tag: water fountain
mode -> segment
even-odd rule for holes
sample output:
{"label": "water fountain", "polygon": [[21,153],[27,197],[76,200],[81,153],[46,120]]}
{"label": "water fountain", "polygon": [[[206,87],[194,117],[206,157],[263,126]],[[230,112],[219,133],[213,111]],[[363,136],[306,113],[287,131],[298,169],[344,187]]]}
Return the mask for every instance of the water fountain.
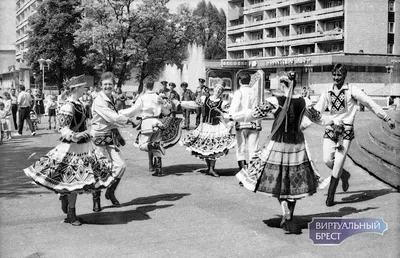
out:
{"label": "water fountain", "polygon": [[203,47],[195,44],[189,44],[187,50],[188,48],[188,59],[184,61],[182,69],[179,69],[177,65],[173,64],[166,64],[163,71],[160,76],[158,82],[156,82],[156,90],[158,91],[161,81],[175,82],[179,95],[181,92],[180,84],[183,82],[188,82],[188,88],[195,92],[198,85],[198,78],[204,78],[205,80],[206,72],[204,58],[204,54]]}

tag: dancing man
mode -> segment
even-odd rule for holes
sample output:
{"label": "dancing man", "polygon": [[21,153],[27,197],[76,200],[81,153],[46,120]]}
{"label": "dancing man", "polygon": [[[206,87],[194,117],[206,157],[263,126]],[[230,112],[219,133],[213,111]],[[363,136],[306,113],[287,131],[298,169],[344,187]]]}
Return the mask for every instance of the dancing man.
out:
{"label": "dancing man", "polygon": [[164,127],[159,118],[161,114],[166,115],[170,114],[171,105],[154,91],[154,81],[149,81],[145,83],[145,93],[140,96],[132,107],[121,111],[122,114],[128,117],[133,117],[137,115],[142,119],[141,129],[139,137],[139,149],[143,151],[152,153],[154,169],[156,172],[151,175],[160,177],[165,175],[162,170],[162,157],[165,153],[161,139],[161,133]]}
{"label": "dancing man", "polygon": [[[247,164],[246,160],[250,160],[254,155],[255,152],[258,147],[259,139],[259,134],[261,130],[261,122],[260,120],[252,122],[236,122],[236,155],[238,163],[239,169],[243,169]],[[244,73],[239,76],[239,83],[240,87],[234,94],[229,111],[229,114],[234,117],[238,113],[250,110],[255,107],[254,105],[257,99],[253,94],[254,90],[249,86],[251,78],[250,73]],[[247,150],[249,159],[245,158],[246,146]],[[259,105],[260,103],[256,103]]]}
{"label": "dancing man", "polygon": [[[315,106],[310,108],[306,114],[313,121],[326,126],[323,138],[323,162],[332,170],[326,203],[328,207],[334,205],[334,197],[339,179],[341,177],[343,191],[347,191],[349,187],[348,182],[350,175],[347,171],[343,170],[343,167],[352,139],[354,139],[354,132],[353,123],[360,103],[368,108],[381,119],[388,123],[391,129],[395,128],[395,122],[384,112],[382,108],[378,105],[360,89],[345,82],[347,71],[346,67],[342,64],[338,63],[333,68],[332,72],[334,84],[324,92],[323,92]],[[328,107],[329,114],[323,114]],[[341,143],[338,142],[342,139]]]}
{"label": "dancing man", "polygon": [[[104,155],[108,154],[113,166],[114,173],[116,176],[116,180],[107,190],[105,194],[105,198],[111,201],[113,205],[121,205],[115,196],[115,191],[126,169],[126,165],[121,153],[119,146],[125,144],[125,143],[118,131],[118,127],[123,127],[128,123],[132,123],[129,118],[119,113],[115,105],[115,102],[112,94],[115,84],[115,76],[110,72],[106,72],[101,75],[100,82],[102,89],[94,100],[92,107],[92,126],[91,135],[93,136],[95,145]],[[101,201],[100,203],[101,192],[98,191],[93,194],[93,211],[97,212],[101,210]]]}

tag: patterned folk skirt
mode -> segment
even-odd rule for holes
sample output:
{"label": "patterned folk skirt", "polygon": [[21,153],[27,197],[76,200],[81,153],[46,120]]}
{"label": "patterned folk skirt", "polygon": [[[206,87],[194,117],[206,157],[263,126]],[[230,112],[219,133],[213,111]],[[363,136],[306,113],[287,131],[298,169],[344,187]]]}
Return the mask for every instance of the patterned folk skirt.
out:
{"label": "patterned folk skirt", "polygon": [[[182,132],[182,126],[183,120],[182,118],[166,117],[159,120],[162,124],[161,128],[159,128],[161,135],[161,140],[163,144],[164,149],[167,149],[172,147],[177,143],[178,143],[181,138]],[[141,130],[136,137],[134,145],[135,147],[139,148],[139,142],[140,136],[143,132]]]}
{"label": "patterned folk skirt", "polygon": [[163,147],[166,149],[172,147],[177,143],[178,143],[181,137],[182,133],[182,126],[183,120],[182,118],[166,117],[160,120],[163,124],[163,128],[161,131],[161,136],[163,144]]}
{"label": "patterned folk skirt", "polygon": [[53,191],[62,194],[74,192],[85,192],[89,193],[98,189],[106,188],[114,182],[116,175],[113,175],[112,165],[102,153],[97,150],[92,142],[79,144],[75,143],[61,143],[54,148],[28,168],[24,169],[25,174],[32,179],[36,183]]}
{"label": "patterned folk skirt", "polygon": [[227,154],[229,150],[235,146],[236,142],[235,135],[230,133],[230,129],[226,127],[224,123],[219,123],[216,125],[212,125],[208,123],[201,123],[196,129],[189,134],[181,141],[181,145],[185,147],[193,155],[201,159],[209,159],[214,160],[219,158]]}
{"label": "patterned folk skirt", "polygon": [[299,199],[314,194],[318,188],[319,175],[313,163],[310,158],[307,147],[305,142],[298,144],[285,143],[270,141],[264,148],[259,151],[251,161],[248,169],[243,169],[235,175],[243,184],[248,189],[255,192],[263,192],[271,196],[284,199]]}

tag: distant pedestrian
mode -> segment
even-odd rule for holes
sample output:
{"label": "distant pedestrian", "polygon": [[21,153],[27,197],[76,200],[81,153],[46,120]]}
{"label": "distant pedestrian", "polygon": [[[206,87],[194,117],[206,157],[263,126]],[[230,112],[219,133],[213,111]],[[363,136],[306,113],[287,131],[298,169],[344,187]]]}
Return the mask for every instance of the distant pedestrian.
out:
{"label": "distant pedestrian", "polygon": [[5,139],[9,140],[13,137],[11,137],[12,123],[13,125],[12,116],[12,101],[11,96],[9,92],[3,92],[3,96],[4,108],[6,115],[4,118],[5,128],[6,128],[4,131],[6,135],[6,137]]}
{"label": "distant pedestrian", "polygon": [[25,87],[24,85],[20,85],[20,94],[19,92],[17,103],[18,101],[19,120],[18,135],[22,135],[24,123],[25,119],[26,120],[30,129],[31,133],[32,136],[36,135],[36,132],[34,127],[30,118],[30,114],[32,102],[32,97],[30,93],[26,91],[25,92]]}
{"label": "distant pedestrian", "polygon": [[57,121],[56,115],[57,105],[56,98],[54,95],[50,95],[46,104],[46,109],[47,109],[49,128],[47,129],[51,130],[52,129],[52,125],[51,121],[53,118],[54,122],[54,129],[58,128],[57,127]]}
{"label": "distant pedestrian", "polygon": [[[176,90],[175,91],[176,85],[176,84],[172,82],[170,82],[169,85],[170,92],[169,95],[168,100],[172,103],[171,101],[174,100],[180,101],[180,96]],[[170,116],[175,118],[176,117],[177,107],[173,105],[172,108]]]}
{"label": "distant pedestrian", "polygon": [[121,110],[126,108],[126,104],[125,103],[127,99],[126,92],[123,92],[121,88],[119,87],[117,87],[115,91],[114,99],[115,99],[116,106],[117,110]]}
{"label": "distant pedestrian", "polygon": [[17,120],[18,102],[18,96],[16,94],[16,89],[14,88],[13,87],[10,91],[11,98],[11,102],[12,106],[11,105],[12,114],[12,118],[15,130],[18,130],[17,121]]}
{"label": "distant pedestrian", "polygon": [[[209,97],[210,95],[210,89],[205,85],[205,81],[202,77],[198,79],[199,85],[196,90],[195,95],[196,101],[199,103],[201,103],[201,99],[205,97]],[[197,128],[201,121],[201,119],[202,113],[204,108],[201,104],[195,111],[196,111],[196,126]]]}

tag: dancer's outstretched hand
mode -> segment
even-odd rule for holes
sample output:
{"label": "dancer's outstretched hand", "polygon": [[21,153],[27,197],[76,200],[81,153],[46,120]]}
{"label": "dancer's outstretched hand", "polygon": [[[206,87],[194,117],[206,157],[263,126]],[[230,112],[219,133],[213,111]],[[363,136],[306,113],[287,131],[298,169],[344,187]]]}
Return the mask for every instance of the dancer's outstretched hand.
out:
{"label": "dancer's outstretched hand", "polygon": [[387,122],[389,127],[391,128],[389,129],[395,129],[396,125],[395,121],[394,121],[391,119],[390,118]]}

